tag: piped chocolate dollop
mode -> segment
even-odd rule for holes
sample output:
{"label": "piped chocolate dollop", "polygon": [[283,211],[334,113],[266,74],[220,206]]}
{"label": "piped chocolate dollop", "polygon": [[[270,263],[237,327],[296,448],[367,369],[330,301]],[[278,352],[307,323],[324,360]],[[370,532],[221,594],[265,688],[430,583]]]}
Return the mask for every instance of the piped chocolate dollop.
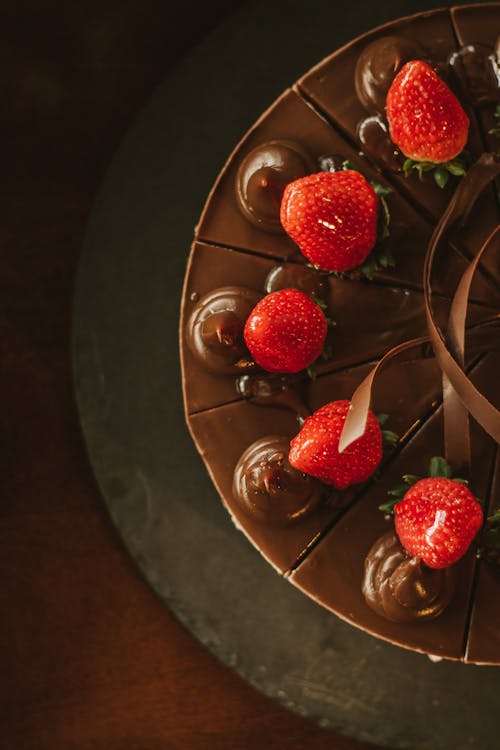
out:
{"label": "piped chocolate dollop", "polygon": [[355,72],[355,87],[358,98],[364,107],[372,114],[379,114],[384,112],[387,93],[395,76],[401,67],[407,62],[414,59],[422,59],[424,53],[417,41],[402,36],[392,35],[379,38],[368,45],[359,56]]}
{"label": "piped chocolate dollop", "polygon": [[439,569],[429,569],[419,558],[410,557],[401,545],[395,532],[391,530],[378,539],[373,545],[365,559],[362,589],[367,604],[382,617],[395,622],[412,623],[436,618],[444,611],[451,601],[454,593],[456,576],[454,567]]}
{"label": "piped chocolate dollop", "polygon": [[230,374],[242,372],[252,366],[251,359],[244,342],[243,331],[248,316],[262,295],[254,290],[243,287],[229,286],[219,288],[202,297],[193,309],[188,321],[186,332],[188,345],[195,356],[208,369],[215,372]]}
{"label": "piped chocolate dollop", "polygon": [[314,162],[299,145],[288,141],[275,140],[265,143],[255,148],[243,159],[238,170],[235,187],[237,200],[243,214],[255,225],[268,232],[278,233],[283,231],[279,218],[282,195],[287,184],[315,170]]}
{"label": "piped chocolate dollop", "polygon": [[267,436],[256,441],[242,454],[235,468],[233,479],[233,497],[252,519],[277,525],[286,525],[296,522],[314,510],[321,498],[323,487],[317,480],[294,469],[288,462],[289,438],[281,436]]}

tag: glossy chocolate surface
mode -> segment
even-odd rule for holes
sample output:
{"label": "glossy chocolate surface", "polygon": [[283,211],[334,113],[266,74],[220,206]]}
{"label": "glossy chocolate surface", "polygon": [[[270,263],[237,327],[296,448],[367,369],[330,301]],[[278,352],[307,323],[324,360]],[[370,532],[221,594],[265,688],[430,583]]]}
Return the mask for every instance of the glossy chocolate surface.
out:
{"label": "glossy chocolate surface", "polygon": [[[396,623],[382,617],[367,605],[362,590],[365,557],[377,539],[392,529],[392,524],[377,508],[385,500],[387,491],[401,483],[402,474],[408,473],[425,474],[431,457],[442,449],[442,410],[438,409],[424,424],[386,466],[380,478],[371,483],[355,504],[344,514],[290,577],[293,583],[340,616],[371,633],[394,643],[448,658],[462,659],[476,559],[473,549],[455,566],[459,583],[451,603],[439,618],[422,622]],[[478,427],[473,432],[474,471],[470,481],[479,497],[487,495],[494,459],[494,445]],[[473,379],[479,383],[492,376],[485,363],[476,368]]]}
{"label": "glossy chocolate surface", "polygon": [[267,436],[258,440],[246,449],[237,462],[233,475],[233,497],[249,516],[265,523],[280,525],[287,525],[300,520],[315,509],[326,490],[319,482],[292,467],[288,460],[289,438],[278,436]]}
{"label": "glossy chocolate surface", "polygon": [[[298,81],[298,90],[353,142],[362,146],[369,160],[380,169],[385,176],[427,216],[439,218],[449,201],[456,185],[454,178],[445,188],[439,188],[429,174],[421,182],[415,173],[406,178],[402,172],[403,156],[394,157],[394,148],[386,133],[385,108],[375,110],[374,100],[379,107],[383,98],[370,91],[370,107],[366,110],[367,92],[359,82],[363,75],[359,69],[377,71],[382,79],[388,76],[387,57],[393,54],[397,68],[399,57],[405,58],[410,47],[417,45],[424,51],[423,57],[432,63],[459,95],[463,85],[456,72],[463,72],[460,64],[451,68],[449,61],[459,50],[451,17],[447,10],[440,10],[403,19],[375,30],[343,47],[310,71]],[[466,232],[455,238],[456,244],[466,252],[473,253],[486,237],[491,226],[491,216],[496,207],[493,190],[488,190],[476,207],[476,220]],[[467,148],[474,159],[485,149],[482,134],[474,111],[467,101],[461,101],[471,121]],[[361,101],[352,83],[357,74]]]}
{"label": "glossy chocolate surface", "polygon": [[410,557],[401,545],[395,531],[391,530],[375,541],[365,558],[362,592],[368,605],[382,617],[395,622],[410,623],[434,619],[440,616],[453,599],[456,583],[456,568],[452,567],[438,570],[429,568],[418,558]]}
{"label": "glossy chocolate surface", "polygon": [[[383,103],[392,73],[418,50],[461,96],[471,120],[469,146],[473,155],[498,144],[488,133],[497,92],[491,84],[488,50],[498,44],[491,29],[500,29],[500,5],[427,12],[377,29],[343,47],[305,75],[292,90],[285,91],[243,138],[223,169],[209,197],[198,226],[186,276],[181,317],[181,350],[185,406],[191,433],[217,489],[237,525],[271,564],[311,597],[358,627],[401,646],[448,658],[500,664],[498,574],[485,559],[477,565],[474,548],[444,577],[430,575],[407,559],[391,538],[391,526],[378,509],[387,489],[399,483],[401,473],[425,473],[430,456],[443,454],[441,372],[433,359],[415,359],[382,372],[373,393],[373,410],[391,414],[388,428],[400,434],[399,444],[385,455],[378,477],[341,493],[288,473],[285,443],[298,432],[301,418],[330,400],[349,397],[374,364],[392,345],[427,333],[422,290],[422,263],[435,224],[453,194],[454,180],[442,191],[430,180],[402,177],[399,156],[386,136]],[[226,286],[243,286],[257,297],[280,288],[295,287],[324,300],[336,325],[331,334],[332,358],[316,365],[317,378],[270,376],[257,369],[238,375],[211,371],[191,343],[187,323],[200,299]],[[377,272],[372,283],[355,271],[340,279],[307,268],[302,255],[277,224],[277,196],[290,175],[340,166],[344,158],[354,163],[369,179],[390,186],[391,233],[388,243],[397,265]],[[465,228],[454,233],[440,249],[432,281],[434,314],[444,330],[455,288],[470,259],[500,217],[492,188],[478,201]],[[474,279],[467,321],[468,325],[500,314],[499,255],[487,254]],[[466,340],[466,360],[475,380],[486,393],[497,387],[498,356],[487,353],[498,326],[474,328]],[[491,508],[500,506],[498,467],[490,494],[496,446],[479,427],[473,426],[473,485],[475,494],[489,498]],[[372,607],[362,594],[363,562],[378,539],[385,536],[380,565],[372,570]],[[415,590],[424,591],[424,607],[415,597]],[[427,609],[432,616],[425,622],[420,613]],[[391,579],[391,596],[384,583]]]}
{"label": "glossy chocolate surface", "polygon": [[279,141],[271,141],[255,148],[242,160],[238,170],[235,186],[236,196],[240,209],[249,220],[264,231],[282,233],[279,214],[282,195],[287,184],[306,175],[315,168],[314,161],[293,142]]}

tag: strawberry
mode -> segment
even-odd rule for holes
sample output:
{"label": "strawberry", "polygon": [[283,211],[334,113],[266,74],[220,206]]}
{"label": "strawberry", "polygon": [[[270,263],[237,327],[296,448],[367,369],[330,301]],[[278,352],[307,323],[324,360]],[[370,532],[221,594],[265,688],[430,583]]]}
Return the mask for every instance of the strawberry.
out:
{"label": "strawberry", "polygon": [[[405,64],[395,77],[388,92],[386,102],[386,110],[391,139],[410,160],[435,164],[440,164],[452,161],[464,149],[468,136],[469,120],[457,98],[444,82],[428,64],[420,60],[414,60]],[[452,174],[458,173],[450,170]]]}
{"label": "strawberry", "polygon": [[290,464],[298,469],[340,489],[365,481],[374,473],[382,457],[382,433],[376,416],[369,410],[365,433],[340,454],[338,451],[339,438],[350,406],[349,400],[339,400],[324,405],[311,416],[306,419],[299,433],[292,439],[289,457]]}
{"label": "strawberry", "polygon": [[394,505],[395,527],[402,546],[413,556],[421,558],[426,565],[432,568],[444,568],[451,565],[464,555],[483,522],[483,512],[481,506],[466,485],[461,482],[444,477],[430,477],[418,480],[405,494],[402,501]]}
{"label": "strawberry", "polygon": [[264,369],[271,372],[295,373],[309,366],[321,354],[325,340],[328,326],[326,317],[320,306],[304,293],[295,289],[284,289],[266,295],[254,308],[247,319],[244,330],[245,342],[254,360]]}
{"label": "strawberry", "polygon": [[378,199],[374,189],[360,173],[350,168],[337,171],[316,173],[289,183],[285,189],[281,203],[280,218],[284,229],[297,244],[306,258],[317,267],[330,271],[345,271],[361,265],[373,248],[377,239]]}

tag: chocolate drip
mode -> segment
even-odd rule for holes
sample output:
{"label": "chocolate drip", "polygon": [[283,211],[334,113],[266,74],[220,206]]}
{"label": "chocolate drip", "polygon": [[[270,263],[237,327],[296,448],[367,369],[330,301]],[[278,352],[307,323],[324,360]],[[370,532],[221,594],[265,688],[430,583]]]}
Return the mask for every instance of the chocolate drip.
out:
{"label": "chocolate drip", "polygon": [[235,468],[233,479],[233,496],[249,516],[256,520],[277,525],[288,525],[299,520],[316,508],[324,489],[319,481],[294,469],[288,462],[289,438],[281,436],[266,436],[252,444],[241,456]]}
{"label": "chocolate drip", "polygon": [[392,171],[401,172],[402,168],[399,160],[400,152],[390,138],[387,125],[384,118],[380,115],[375,115],[367,118],[361,121],[358,126],[358,137],[365,153],[368,155],[375,155],[382,163],[387,168]]}
{"label": "chocolate drip", "polygon": [[237,199],[241,210],[247,219],[260,228],[268,232],[278,233],[283,231],[279,218],[282,195],[287,184],[315,170],[314,162],[297,143],[276,140],[264,144],[252,150],[243,160],[239,168],[235,185]]}
{"label": "chocolate drip", "polygon": [[395,532],[391,530],[378,539],[370,550],[365,560],[362,590],[367,604],[382,617],[397,622],[410,623],[437,618],[442,613],[452,600],[455,587],[456,576],[454,567],[436,570],[428,568],[419,558],[409,557],[401,545]]}
{"label": "chocolate drip", "polygon": [[208,370],[227,374],[236,373],[253,366],[243,339],[243,331],[246,319],[261,297],[258,292],[244,287],[229,286],[217,289],[201,298],[193,309],[187,324],[187,341],[192,352],[204,365]]}
{"label": "chocolate drip", "polygon": [[298,392],[300,385],[296,378],[284,375],[275,375],[262,373],[246,374],[239,377],[236,382],[237,390],[241,395],[253,404],[259,406],[278,406],[288,409],[297,416],[298,421],[301,422],[309,416],[310,412]]}

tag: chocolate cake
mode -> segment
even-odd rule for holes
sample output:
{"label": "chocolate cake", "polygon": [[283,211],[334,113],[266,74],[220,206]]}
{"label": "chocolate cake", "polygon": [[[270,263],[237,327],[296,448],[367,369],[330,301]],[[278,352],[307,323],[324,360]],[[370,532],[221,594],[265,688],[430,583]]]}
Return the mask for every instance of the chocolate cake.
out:
{"label": "chocolate cake", "polygon": [[[491,3],[423,13],[379,27],[333,53],[284,92],[242,139],[219,174],[195,231],[183,291],[180,332],[185,410],[189,429],[213,481],[234,522],[277,571],[322,606],[377,637],[430,655],[474,663],[500,664],[500,572],[494,514],[500,507],[500,399],[497,382],[500,360],[500,271],[498,250],[500,149],[500,3]],[[317,268],[285,231],[283,200],[292,186],[328,182],[327,174],[359,174],[381,200],[376,216],[380,239],[365,260],[348,269]],[[465,553],[454,564],[435,569],[402,545],[389,514],[379,509],[404,476],[425,477],[430,460],[444,455],[483,505],[484,523]],[[435,73],[461,104],[468,128],[461,158],[420,165],[395,143],[387,119],[387,96],[399,72],[413,61]],[[369,478],[342,486],[296,467],[289,444],[326,403],[350,401],[341,440],[354,446],[368,423],[368,408],[387,419],[385,435],[390,441]],[[262,299],[288,289],[299,290],[327,314],[327,346],[310,368],[264,369],[250,350],[249,323]],[[390,219],[388,236],[381,223]]]}

